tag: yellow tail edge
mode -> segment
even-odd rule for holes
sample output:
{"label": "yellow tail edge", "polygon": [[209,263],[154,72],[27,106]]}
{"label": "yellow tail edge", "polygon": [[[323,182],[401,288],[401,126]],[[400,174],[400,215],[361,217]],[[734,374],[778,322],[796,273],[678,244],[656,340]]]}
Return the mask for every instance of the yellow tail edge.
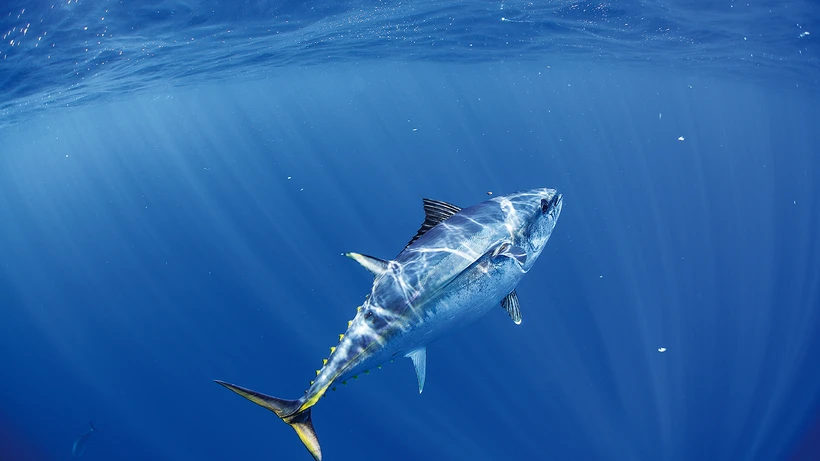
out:
{"label": "yellow tail edge", "polygon": [[299,400],[291,400],[281,399],[263,394],[249,389],[219,380],[215,380],[215,382],[243,397],[273,412],[283,421],[293,428],[304,445],[316,461],[321,461],[322,457],[321,448],[311,420],[311,405],[304,408],[306,402]]}

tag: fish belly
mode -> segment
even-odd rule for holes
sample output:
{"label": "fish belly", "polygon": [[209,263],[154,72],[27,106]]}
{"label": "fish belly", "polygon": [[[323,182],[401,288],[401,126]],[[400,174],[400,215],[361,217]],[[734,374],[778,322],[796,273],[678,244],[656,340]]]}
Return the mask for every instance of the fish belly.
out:
{"label": "fish belly", "polygon": [[525,273],[510,259],[504,258],[502,262],[491,265],[478,265],[458,276],[437,295],[420,306],[415,316],[416,323],[397,348],[403,352],[409,351],[432,342],[448,332],[473,323],[494,308],[500,308],[500,301],[514,289]]}

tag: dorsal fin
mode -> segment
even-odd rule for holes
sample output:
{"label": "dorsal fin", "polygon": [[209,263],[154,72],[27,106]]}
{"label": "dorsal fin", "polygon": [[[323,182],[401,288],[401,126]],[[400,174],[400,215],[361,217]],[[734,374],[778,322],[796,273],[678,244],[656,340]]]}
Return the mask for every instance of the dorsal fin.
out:
{"label": "dorsal fin", "polygon": [[428,231],[440,223],[462,210],[461,208],[446,202],[423,198],[423,206],[425,213],[425,220],[416,234],[408,243],[405,247],[409,246]]}

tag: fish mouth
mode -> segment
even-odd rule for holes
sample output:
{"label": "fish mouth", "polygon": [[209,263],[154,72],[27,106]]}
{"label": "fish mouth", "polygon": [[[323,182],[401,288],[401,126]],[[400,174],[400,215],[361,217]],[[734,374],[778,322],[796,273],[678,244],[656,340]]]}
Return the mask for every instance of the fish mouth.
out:
{"label": "fish mouth", "polygon": [[556,193],[553,197],[549,204],[550,208],[555,208],[561,206],[563,197],[563,194]]}
{"label": "fish mouth", "polygon": [[[545,208],[542,204],[542,206],[547,214],[554,219],[555,219],[560,212],[562,205],[563,194],[555,193],[549,201],[547,202]],[[541,203],[546,202],[544,199]]]}

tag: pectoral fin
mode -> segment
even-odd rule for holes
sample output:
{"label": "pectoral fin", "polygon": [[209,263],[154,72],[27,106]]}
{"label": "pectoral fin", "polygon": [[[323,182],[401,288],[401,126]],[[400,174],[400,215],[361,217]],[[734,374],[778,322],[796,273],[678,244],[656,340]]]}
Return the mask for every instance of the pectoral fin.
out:
{"label": "pectoral fin", "polygon": [[516,292],[513,291],[501,300],[501,305],[508,313],[514,322],[516,324],[520,324],[522,320],[520,311],[520,307]]}
{"label": "pectoral fin", "polygon": [[500,257],[504,257],[516,260],[520,266],[524,266],[526,264],[527,256],[526,250],[518,246],[507,243],[500,244],[493,252],[491,256],[495,259]]}
{"label": "pectoral fin", "polygon": [[419,393],[422,393],[425,382],[426,374],[426,347],[422,347],[410,352],[405,356],[411,359],[414,365],[417,376],[419,388]]}

